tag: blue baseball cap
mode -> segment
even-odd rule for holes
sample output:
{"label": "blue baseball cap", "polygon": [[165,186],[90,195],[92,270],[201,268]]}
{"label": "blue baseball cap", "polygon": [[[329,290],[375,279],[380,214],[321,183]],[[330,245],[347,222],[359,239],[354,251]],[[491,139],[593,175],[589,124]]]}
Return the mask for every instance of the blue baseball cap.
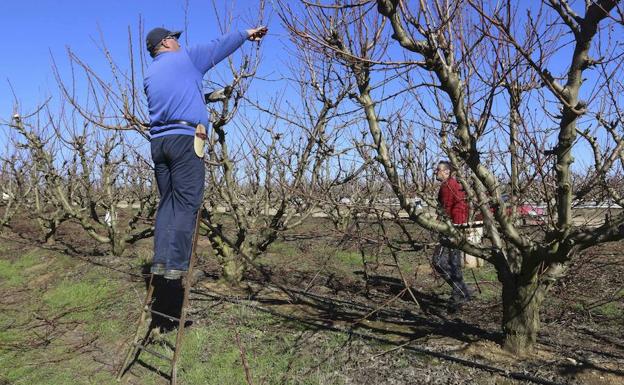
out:
{"label": "blue baseball cap", "polygon": [[165,37],[172,36],[177,39],[181,35],[182,31],[171,31],[160,27],[158,27],[153,29],[147,34],[146,39],[146,44],[148,51],[152,52]]}

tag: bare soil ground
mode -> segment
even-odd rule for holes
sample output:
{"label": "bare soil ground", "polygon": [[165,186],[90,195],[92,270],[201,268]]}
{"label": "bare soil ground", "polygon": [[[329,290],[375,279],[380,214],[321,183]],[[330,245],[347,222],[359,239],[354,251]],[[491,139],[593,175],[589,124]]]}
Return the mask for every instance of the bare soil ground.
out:
{"label": "bare soil ground", "polygon": [[[372,243],[363,245],[354,238],[338,239],[330,224],[319,220],[277,241],[260,261],[271,278],[250,269],[242,286],[233,288],[219,280],[219,266],[210,256],[208,241],[200,240],[201,269],[206,275],[193,289],[191,318],[196,320],[186,336],[179,377],[181,384],[591,384],[624,384],[624,270],[621,243],[608,244],[586,251],[572,266],[569,276],[555,287],[542,309],[543,326],[535,352],[527,357],[514,357],[500,348],[500,286],[491,267],[464,270],[468,283],[480,294],[458,314],[447,311],[448,288],[432,272],[428,263],[429,249],[399,254],[399,266],[411,289],[406,290],[393,259]],[[111,384],[137,317],[145,286],[141,273],[150,257],[151,240],[144,241],[122,258],[113,257],[70,226],[64,227],[57,243],[40,246],[28,223],[18,224],[0,240],[0,308],[0,384]],[[167,384],[167,365],[143,354],[124,379],[131,384]],[[155,345],[166,352],[175,333],[170,333]]]}

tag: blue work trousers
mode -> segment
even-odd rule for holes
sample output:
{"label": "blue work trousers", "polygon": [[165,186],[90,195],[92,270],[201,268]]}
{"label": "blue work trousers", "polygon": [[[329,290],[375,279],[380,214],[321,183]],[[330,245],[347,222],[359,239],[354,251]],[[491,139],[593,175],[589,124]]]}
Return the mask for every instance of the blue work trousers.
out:
{"label": "blue work trousers", "polygon": [[193,145],[195,136],[185,135],[167,135],[151,140],[151,153],[154,164],[156,179],[160,195],[160,200],[156,218],[154,241],[154,254],[153,263],[163,263],[167,269],[187,271],[190,258],[197,215],[203,199],[205,176],[205,167],[203,159],[196,156]]}
{"label": "blue work trousers", "polygon": [[432,259],[433,267],[452,288],[452,300],[470,299],[471,297],[470,292],[465,283],[463,276],[462,268],[461,264],[462,254],[460,250],[450,248],[439,245],[434,252]]}

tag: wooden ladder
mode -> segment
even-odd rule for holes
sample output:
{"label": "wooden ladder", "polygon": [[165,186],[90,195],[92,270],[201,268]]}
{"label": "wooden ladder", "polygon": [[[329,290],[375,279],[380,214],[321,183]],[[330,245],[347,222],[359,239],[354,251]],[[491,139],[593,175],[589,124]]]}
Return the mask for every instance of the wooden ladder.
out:
{"label": "wooden ladder", "polygon": [[[177,385],[177,365],[182,345],[189,301],[189,295],[192,284],[193,270],[196,259],[196,251],[199,229],[199,223],[201,210],[198,210],[188,271],[182,278],[183,292],[183,299],[179,318],[158,311],[153,309],[154,279],[154,274],[150,274],[147,291],[133,340],[130,345],[125,359],[117,374],[117,381],[121,381],[122,378],[132,365],[139,358],[141,351],[148,353],[171,363],[170,380],[170,385]],[[149,327],[147,332],[143,338],[140,337],[142,328],[146,322],[152,315],[156,315],[173,322],[178,322],[178,324],[175,347],[172,358],[151,349],[148,345],[149,338],[153,329]]]}

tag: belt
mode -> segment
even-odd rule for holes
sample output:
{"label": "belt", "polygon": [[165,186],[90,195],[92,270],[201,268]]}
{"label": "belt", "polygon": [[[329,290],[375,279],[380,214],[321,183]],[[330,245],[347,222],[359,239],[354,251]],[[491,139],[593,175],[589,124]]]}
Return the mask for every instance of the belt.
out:
{"label": "belt", "polygon": [[[188,122],[185,120],[168,120],[165,122],[155,122],[151,124],[150,131],[150,135],[157,135],[162,133],[166,131],[173,130],[180,127],[175,126],[186,126],[190,127],[197,128],[197,124],[195,123]],[[170,126],[159,130],[155,130],[154,128],[163,126]]]}
{"label": "belt", "polygon": [[183,120],[171,120],[167,121],[163,121],[165,122],[158,121],[151,124],[151,127],[155,127],[169,125],[184,125],[195,128],[197,125],[197,123],[194,123]]}

